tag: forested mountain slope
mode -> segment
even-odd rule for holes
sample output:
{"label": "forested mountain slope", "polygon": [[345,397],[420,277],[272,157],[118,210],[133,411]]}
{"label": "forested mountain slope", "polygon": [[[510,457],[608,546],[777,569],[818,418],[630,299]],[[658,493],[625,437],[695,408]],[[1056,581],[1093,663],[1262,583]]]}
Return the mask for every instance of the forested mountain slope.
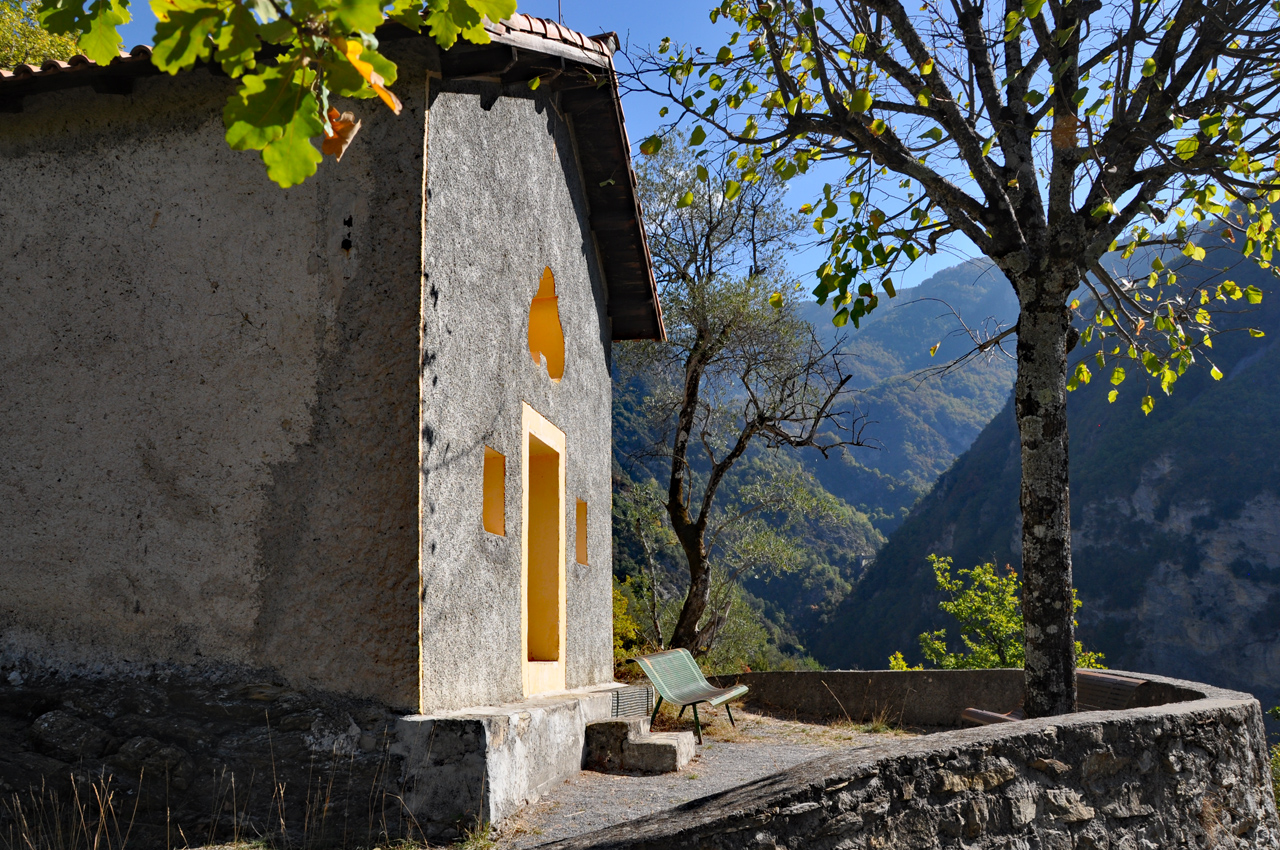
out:
{"label": "forested mountain slope", "polygon": [[[1263,340],[1239,332],[1220,337],[1211,354],[1227,377],[1215,383],[1206,368],[1194,367],[1176,385],[1170,398],[1151,387],[1158,401],[1150,417],[1139,410],[1143,376],[1124,384],[1116,404],[1105,400],[1110,384],[1100,378],[1070,396],[1073,556],[1075,582],[1083,603],[1079,634],[1087,647],[1104,652],[1109,666],[1189,678],[1254,692],[1268,705],[1280,701],[1280,475],[1280,297],[1272,278],[1250,266],[1231,275],[1242,286],[1252,283],[1269,294],[1242,322],[1266,330]],[[832,667],[882,668],[896,649],[918,661],[917,634],[942,625],[927,554],[953,555],[958,567],[989,561],[1019,567],[1018,440],[1011,407],[1008,403],[891,537],[870,569],[811,648],[820,662]]]}
{"label": "forested mountain slope", "polygon": [[[828,345],[843,337],[842,349],[855,356],[846,364],[853,373],[859,409],[870,419],[863,435],[874,447],[831,452],[829,459],[814,450],[769,452],[754,447],[723,488],[727,494],[768,477],[782,478],[802,469],[814,477],[813,485],[852,505],[840,521],[813,521],[806,530],[807,562],[800,568],[780,574],[761,573],[746,577],[747,601],[768,625],[780,650],[807,652],[823,621],[862,575],[864,562],[884,543],[883,531],[897,526],[910,506],[971,442],[1002,404],[1013,381],[1013,362],[1001,355],[968,364],[963,370],[922,381],[909,376],[967,352],[970,338],[955,335],[960,326],[951,308],[975,327],[1011,323],[1018,307],[1006,280],[983,260],[955,266],[888,300],[856,329],[833,327],[829,309],[810,303],[800,310]],[[625,489],[661,473],[665,466],[659,458],[639,458],[655,439],[643,410],[648,391],[643,376],[615,386],[614,409],[615,486]],[[615,499],[615,573],[620,577],[639,575],[644,552],[630,518],[618,513],[626,499]],[[669,593],[682,592],[688,580],[677,548],[669,544],[655,550]],[[933,344],[940,344],[935,358],[929,355]]]}
{"label": "forested mountain slope", "polygon": [[[861,329],[832,327],[830,308],[807,304],[804,313],[828,342],[844,337],[843,350],[852,354],[853,385],[861,391],[857,404],[867,418],[864,437],[871,447],[853,449],[825,460],[819,455],[805,459],[808,466],[828,490],[869,514],[879,530],[887,534],[900,523],[910,507],[974,440],[1003,404],[1013,383],[1014,361],[998,353],[972,361],[945,375],[921,378],[918,373],[965,354],[973,346],[956,314],[973,330],[992,332],[1016,321],[1017,301],[1006,279],[985,260],[974,260],[949,268],[892,299],[886,298],[862,323]],[[1006,346],[1011,353],[1014,340],[1010,338]]]}

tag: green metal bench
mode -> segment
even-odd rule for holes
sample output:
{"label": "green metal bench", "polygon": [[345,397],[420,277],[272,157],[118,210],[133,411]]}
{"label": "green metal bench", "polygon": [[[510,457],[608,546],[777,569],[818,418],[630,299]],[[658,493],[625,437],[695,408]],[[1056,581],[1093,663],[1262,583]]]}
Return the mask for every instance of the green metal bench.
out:
{"label": "green metal bench", "polygon": [[725,705],[731,724],[737,726],[727,702],[745,694],[749,690],[745,684],[729,688],[716,688],[706,680],[692,655],[685,649],[675,649],[632,659],[644,672],[659,695],[651,717],[651,725],[656,719],[658,711],[664,700],[681,707],[680,717],[686,708],[692,706],[698,743],[703,743],[697,705],[704,702],[713,707]]}

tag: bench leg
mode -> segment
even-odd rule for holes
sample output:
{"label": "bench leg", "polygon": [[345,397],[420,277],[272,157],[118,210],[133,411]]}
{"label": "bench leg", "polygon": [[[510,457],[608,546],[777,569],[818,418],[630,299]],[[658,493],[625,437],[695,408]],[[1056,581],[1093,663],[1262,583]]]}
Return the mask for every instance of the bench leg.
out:
{"label": "bench leg", "polygon": [[728,703],[725,704],[726,711],[730,720],[731,724],[736,728],[736,722],[735,722],[732,714],[731,709]]}
{"label": "bench leg", "polygon": [[696,703],[692,705],[695,724],[695,729],[697,738],[697,742],[700,746],[703,742],[698,712]]}
{"label": "bench leg", "polygon": [[656,721],[656,717],[658,713],[660,707],[663,701],[662,695],[658,695],[656,703],[653,712],[651,716],[651,729]]}
{"label": "bench leg", "polygon": [[689,707],[687,705],[683,706],[682,706],[678,716],[678,720],[682,718],[684,711]]}

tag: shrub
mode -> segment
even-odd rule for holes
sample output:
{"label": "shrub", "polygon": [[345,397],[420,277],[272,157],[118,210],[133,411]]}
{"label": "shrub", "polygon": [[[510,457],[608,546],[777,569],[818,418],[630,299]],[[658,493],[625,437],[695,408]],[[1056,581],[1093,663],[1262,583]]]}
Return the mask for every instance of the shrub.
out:
{"label": "shrub", "polygon": [[[919,642],[924,659],[939,669],[970,669],[1023,666],[1025,662],[1023,641],[1024,621],[1020,604],[1021,582],[1017,573],[1007,566],[1002,576],[991,563],[960,570],[953,578],[951,558],[930,555],[929,559],[935,574],[938,589],[948,597],[939,603],[939,608],[959,621],[962,652],[950,652],[945,628],[921,634]],[[1077,668],[1103,668],[1102,653],[1088,652],[1078,640],[1075,644]],[[889,658],[890,669],[923,669],[909,667],[899,651]],[[1080,600],[1073,597],[1076,611],[1081,606]]]}

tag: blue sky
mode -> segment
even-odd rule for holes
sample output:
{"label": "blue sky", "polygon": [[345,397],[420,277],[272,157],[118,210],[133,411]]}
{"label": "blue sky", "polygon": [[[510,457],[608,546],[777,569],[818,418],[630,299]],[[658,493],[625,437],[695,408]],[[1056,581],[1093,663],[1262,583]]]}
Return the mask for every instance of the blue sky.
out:
{"label": "blue sky", "polygon": [[[543,0],[518,0],[518,11],[539,17],[562,20],[565,25],[589,35],[610,31],[617,32],[624,47],[641,48],[655,45],[664,37],[708,48],[718,48],[728,34],[722,23],[714,26],[709,19],[710,0],[649,0],[639,3],[633,0]],[[658,111],[662,104],[657,98],[635,93],[624,96],[624,109],[634,156],[641,156],[634,148],[661,125]],[[952,253],[940,253],[935,257],[924,255],[896,282],[899,287],[915,285],[934,273],[976,254],[976,248],[956,245]],[[126,49],[135,45],[152,43],[155,21],[145,0],[134,0],[129,6],[135,20],[122,28]],[[805,179],[795,181],[790,193],[796,208],[820,194],[823,180],[836,180],[842,175],[833,170],[825,175],[819,170]],[[802,277],[810,274],[822,260],[822,249],[811,248],[796,254],[791,263],[792,272]]]}

